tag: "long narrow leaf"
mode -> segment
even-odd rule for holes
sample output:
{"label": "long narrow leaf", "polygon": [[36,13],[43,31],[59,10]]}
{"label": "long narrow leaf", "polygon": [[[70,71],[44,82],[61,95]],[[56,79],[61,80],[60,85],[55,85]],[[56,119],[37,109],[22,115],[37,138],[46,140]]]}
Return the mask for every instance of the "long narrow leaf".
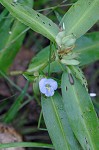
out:
{"label": "long narrow leaf", "polygon": [[[10,35],[9,32],[11,32],[11,26],[14,20],[13,16],[12,18],[11,15],[7,13],[6,15],[4,12],[7,10],[5,9],[0,15],[1,20],[0,23],[0,54],[1,56],[1,52],[2,50],[5,46],[8,39]],[[5,14],[4,15],[3,17],[5,17],[6,19],[3,18],[2,17],[2,16],[3,12]]]}
{"label": "long narrow leaf", "polygon": [[24,98],[28,85],[27,83],[25,87],[26,88],[24,88],[18,98],[16,98],[15,102],[14,102],[9,110],[5,115],[4,120],[3,118],[3,122],[8,123],[10,123],[16,116],[21,106],[21,104]]}
{"label": "long narrow leaf", "polygon": [[77,38],[78,38],[87,32],[99,19],[99,0],[78,0],[69,10],[64,16],[62,19],[61,23],[60,24],[62,25],[64,23],[66,34],[66,35],[70,34],[74,34],[76,37]]}
{"label": "long narrow leaf", "polygon": [[55,148],[55,150],[79,150],[80,148],[80,147],[76,140],[72,131],[68,122],[67,116],[66,115],[64,109],[62,98],[60,95],[61,94],[55,93],[55,95],[53,97],[45,98],[42,96],[42,109],[46,125],[50,136],[52,141]]}
{"label": "long narrow leaf", "polygon": [[44,68],[44,65],[45,67],[48,63],[50,50],[50,46],[48,47],[47,47],[43,49],[34,57],[33,58],[30,63],[29,66],[29,68],[27,70],[28,73],[33,74],[33,72],[39,71],[40,69]]}
{"label": "long narrow leaf", "polygon": [[9,10],[11,14],[15,17],[21,22],[28,26],[35,31],[43,35],[54,42],[55,40],[55,38],[59,30],[58,26],[45,16],[28,7],[26,6],[22,6],[22,5],[18,3],[14,3],[10,0],[0,0],[0,3]]}
{"label": "long narrow leaf", "polygon": [[[21,46],[26,32],[23,32],[25,33],[21,35],[18,39],[14,40],[18,35],[26,29],[26,26],[22,25],[20,22],[16,21],[12,30],[12,34],[10,36],[8,40],[10,41],[8,42],[6,40],[5,44],[5,45],[4,49],[1,51],[0,58],[0,69],[5,72],[6,72],[12,63],[16,55],[19,51],[20,50],[20,46]],[[14,42],[11,41],[15,40],[14,41]],[[7,45],[6,43],[7,42]]]}
{"label": "long narrow leaf", "polygon": [[79,54],[79,55],[78,59],[80,63],[80,67],[81,66],[87,65],[96,61],[99,60],[99,32],[92,32],[94,33],[89,33],[82,37],[77,40],[77,43],[75,49],[73,50]]}
{"label": "long narrow leaf", "polygon": [[89,95],[86,90],[84,86],[83,87],[79,80],[74,77],[71,73],[67,74],[69,73],[64,72],[62,78],[62,92],[65,109],[66,112],[68,116],[70,124],[72,128],[72,129],[76,136],[82,146],[84,150],[88,149],[93,150],[98,150],[99,148],[99,130],[98,128],[99,124],[98,119],[97,117],[93,106]]}
{"label": "long narrow leaf", "polygon": [[31,142],[17,142],[13,143],[8,143],[0,144],[0,148],[5,148],[18,147],[31,147],[40,148],[44,148],[53,149],[53,146],[50,144],[41,143]]}
{"label": "long narrow leaf", "polygon": [[[23,41],[25,34],[27,30],[27,27],[23,24],[16,20],[15,19],[14,23],[12,22],[14,19],[10,14],[9,17],[9,18],[5,20],[4,25],[2,25],[1,32],[0,36],[4,37],[0,39],[2,39],[0,47],[2,49],[0,55],[0,69],[5,72],[6,72],[12,63],[16,55],[19,51]],[[32,7],[33,0],[32,2],[32,0],[28,0],[22,3],[24,4],[22,5],[26,5],[27,3],[27,5]],[[9,30],[12,33],[10,34],[9,35]],[[12,28],[9,27],[12,25]],[[11,24],[13,23],[13,25]]]}

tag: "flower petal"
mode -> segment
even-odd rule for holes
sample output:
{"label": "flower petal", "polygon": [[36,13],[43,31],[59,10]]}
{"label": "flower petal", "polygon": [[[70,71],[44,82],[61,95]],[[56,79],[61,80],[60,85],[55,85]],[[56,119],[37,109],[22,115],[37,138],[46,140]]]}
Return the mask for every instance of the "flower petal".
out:
{"label": "flower petal", "polygon": [[54,94],[54,90],[56,90],[58,86],[57,82],[56,81],[52,79],[42,78],[39,83],[39,86],[40,92],[44,94],[48,97],[55,95]]}
{"label": "flower petal", "polygon": [[45,83],[47,79],[46,78],[42,78],[39,83],[39,88],[41,93],[45,94],[46,93],[46,89],[45,84],[47,83]]}
{"label": "flower petal", "polygon": [[46,93],[46,87],[42,87],[44,88],[40,88],[40,92],[44,94]]}
{"label": "flower petal", "polygon": [[56,81],[52,79],[48,79],[49,84],[50,82],[51,88],[52,86],[55,91],[58,87],[58,85]]}
{"label": "flower petal", "polygon": [[54,95],[54,90],[51,86],[50,90],[46,89],[46,91],[45,96],[49,97]]}

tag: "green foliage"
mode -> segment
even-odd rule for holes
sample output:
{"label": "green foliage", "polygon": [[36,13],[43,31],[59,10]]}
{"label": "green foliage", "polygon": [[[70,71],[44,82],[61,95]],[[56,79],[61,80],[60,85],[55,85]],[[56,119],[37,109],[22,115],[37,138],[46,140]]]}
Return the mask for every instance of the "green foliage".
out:
{"label": "green foliage", "polygon": [[71,34],[75,35],[76,38],[79,38],[80,37],[88,31],[99,19],[99,0],[79,0],[74,4],[73,4],[71,8],[69,10],[64,16],[61,21],[60,25],[61,25],[62,27],[64,22],[65,30],[65,34],[67,35]]}
{"label": "green foliage", "polygon": [[[0,41],[0,52],[1,54],[1,50],[5,47],[5,41],[7,41],[9,36],[9,33],[11,25],[13,22],[14,18],[13,18],[9,15],[7,10],[5,8],[0,15],[0,37],[2,37]],[[7,19],[4,19],[4,17],[7,17]]]}
{"label": "green foliage", "polygon": [[[98,119],[95,111],[88,92],[87,82],[82,71],[79,67],[83,67],[99,59],[99,32],[95,32],[84,35],[99,19],[99,0],[79,0],[76,2],[72,0],[72,2],[75,2],[70,8],[64,15],[62,19],[55,9],[55,13],[58,19],[60,28],[50,19],[46,16],[33,9],[32,8],[34,1],[30,0],[20,0],[16,2],[12,0],[0,0],[0,2],[5,8],[0,15],[0,74],[12,85],[20,91],[22,91],[19,97],[13,103],[9,111],[4,114],[2,121],[6,123],[11,123],[19,114],[19,110],[28,103],[33,97],[26,93],[27,86],[22,90],[13,83],[7,76],[4,72],[8,73],[7,72],[9,67],[12,63],[21,46],[25,36],[25,33],[31,28],[32,30],[41,34],[50,40],[50,45],[44,48],[31,60],[27,70],[22,72],[24,77],[29,81],[34,83],[33,86],[34,97],[37,98],[38,105],[40,105],[39,94],[39,82],[41,78],[54,78],[58,83],[58,91],[54,95],[50,97],[45,97],[42,93],[41,98],[41,105],[45,123],[52,141],[53,145],[42,143],[27,142],[15,143],[0,144],[0,148],[17,147],[27,147],[46,148],[58,150],[99,150],[98,138],[99,140]],[[5,108],[5,104],[9,104],[9,101],[0,105],[0,108],[3,112],[3,107]],[[23,119],[19,126],[23,127],[27,120]],[[43,86],[49,91],[52,87],[47,84]],[[39,5],[48,3],[44,0],[45,1],[40,1]],[[34,131],[30,129],[32,128],[25,127],[23,130],[27,129],[27,131]],[[27,101],[23,102],[25,95],[29,98]],[[22,114],[21,117],[25,118],[26,116]],[[96,102],[94,107],[98,106]],[[36,6],[38,5],[36,1]]]}
{"label": "green foliage", "polygon": [[[13,62],[14,59],[16,55],[19,51],[20,50],[20,46],[21,46],[25,35],[24,32],[26,28],[26,26],[25,26],[19,22],[17,21],[15,21],[13,27],[11,31],[13,33],[7,38],[7,42],[3,44],[5,45],[4,46],[2,50],[1,49],[0,58],[0,69],[5,72],[6,71],[7,71],[9,67]],[[22,32],[22,36],[21,34]],[[20,38],[19,36],[20,34]],[[16,38],[17,37],[19,38]]]}
{"label": "green foliage", "polygon": [[[28,72],[31,74],[32,73],[33,75],[33,73],[38,71],[41,70],[46,67],[47,64],[48,66],[49,57],[50,47],[47,47],[45,48],[39,52],[36,56],[36,57],[33,58],[30,63],[29,67],[27,71]],[[53,48],[54,50],[54,47]]]}
{"label": "green foliage", "polygon": [[35,31],[43,35],[54,42],[55,40],[55,38],[59,30],[58,26],[45,16],[32,9],[29,7],[20,5],[19,3],[16,4],[15,2],[14,4],[12,0],[7,1],[5,0],[0,0],[0,1],[2,4],[3,5],[9,10],[11,14],[15,17],[21,22],[28,26]]}
{"label": "green foliage", "polygon": [[17,97],[15,101],[9,110],[5,115],[4,119],[2,120],[6,123],[11,123],[16,116],[19,110],[25,96],[26,91],[28,87],[28,83],[22,91],[18,98]]}
{"label": "green foliage", "polygon": [[[62,91],[63,101],[66,113],[68,116],[69,121],[73,131],[75,135],[79,141],[82,146],[84,150],[87,149],[93,150],[94,148],[95,150],[99,149],[98,139],[99,135],[98,124],[99,123],[93,106],[90,98],[89,95],[86,90],[77,79],[73,76],[72,72],[68,73],[64,72],[62,76],[62,83],[61,88],[62,86]],[[70,78],[69,76],[70,74],[73,82],[70,81]]]}
{"label": "green foliage", "polygon": [[[27,27],[19,22],[20,21],[14,20],[14,18],[9,14],[7,17],[9,18],[7,19],[3,22],[1,22],[1,36],[3,37],[0,44],[1,53],[0,54],[0,69],[5,72],[7,71],[9,67],[12,63],[16,55],[19,51],[22,44],[23,40],[25,36],[26,30],[27,32]],[[29,2],[30,1],[32,0],[29,0],[22,4],[24,5],[28,4],[29,5],[33,3]],[[1,16],[2,18],[2,13]]]}
{"label": "green foliage", "polygon": [[70,68],[72,71],[75,77],[81,82],[82,86],[86,86],[85,87],[88,92],[88,86],[87,81],[82,71],[79,67],[75,66],[70,66]]}
{"label": "green foliage", "polygon": [[[77,40],[75,47],[73,52],[74,52],[75,55],[79,55],[78,56],[77,58],[80,63],[79,66],[85,67],[84,66],[89,64],[99,59],[99,41],[98,43],[99,33],[97,32],[94,33],[89,33],[84,36],[83,36]],[[34,57],[33,56],[32,62],[31,60],[28,70],[27,68],[27,73],[28,77],[27,78],[31,81],[35,80],[34,79],[33,76],[29,76],[29,75],[33,75],[35,73],[33,72],[39,71],[44,69],[44,72],[47,72],[48,70],[48,65],[47,67],[48,63],[49,57],[50,46],[47,47],[43,49]],[[50,72],[61,72],[63,70],[60,64],[57,60],[55,61],[54,62],[52,58],[53,63],[52,61],[51,63],[50,70]],[[55,50],[55,47],[53,47],[53,50]],[[64,69],[64,66],[63,67]],[[29,79],[30,78],[32,79]]]}
{"label": "green foliage", "polygon": [[52,141],[55,148],[55,149],[60,150],[64,149],[65,150],[74,150],[72,149],[76,150],[80,149],[80,147],[77,141],[76,140],[74,135],[72,131],[68,122],[68,120],[64,109],[62,97],[59,95],[61,94],[55,93],[56,94],[52,97],[48,98],[44,98],[44,96],[42,96],[42,109],[46,125],[50,136]]}
{"label": "green foliage", "polygon": [[89,33],[82,37],[77,40],[77,42],[76,46],[74,50],[77,54],[78,53],[79,56],[78,59],[80,63],[80,67],[81,66],[85,67],[84,66],[94,62],[98,60],[99,60],[99,40],[98,42],[99,36],[99,32],[92,32],[94,33]]}
{"label": "green foliage", "polygon": [[11,143],[0,144],[0,148],[5,148],[18,147],[29,147],[40,148],[44,148],[53,149],[53,146],[49,144],[42,143],[30,142],[16,142],[14,143],[15,142]]}

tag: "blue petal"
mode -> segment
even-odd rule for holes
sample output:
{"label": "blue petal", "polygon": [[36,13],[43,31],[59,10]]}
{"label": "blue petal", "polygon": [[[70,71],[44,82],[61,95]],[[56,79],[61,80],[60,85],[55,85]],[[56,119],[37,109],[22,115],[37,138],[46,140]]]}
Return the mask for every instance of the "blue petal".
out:
{"label": "blue petal", "polygon": [[[50,79],[42,78],[39,83],[39,86],[40,92],[44,94],[48,97],[55,95],[54,94],[54,89],[55,91],[58,87],[58,85],[56,81],[52,79]],[[50,86],[49,89],[45,86],[48,85]]]}
{"label": "blue petal", "polygon": [[52,86],[55,91],[58,87],[58,85],[56,81],[52,79],[48,79],[48,81],[51,86],[51,88]]}
{"label": "blue petal", "polygon": [[39,88],[41,93],[45,94],[46,93],[46,89],[45,84],[46,86],[46,81],[47,79],[46,78],[42,78],[39,83]]}
{"label": "blue petal", "polygon": [[44,88],[40,88],[40,92],[44,94],[46,93],[46,87],[42,87]]}
{"label": "blue petal", "polygon": [[45,96],[50,97],[54,95],[54,89],[52,88],[49,89],[51,90],[46,89],[46,91]]}

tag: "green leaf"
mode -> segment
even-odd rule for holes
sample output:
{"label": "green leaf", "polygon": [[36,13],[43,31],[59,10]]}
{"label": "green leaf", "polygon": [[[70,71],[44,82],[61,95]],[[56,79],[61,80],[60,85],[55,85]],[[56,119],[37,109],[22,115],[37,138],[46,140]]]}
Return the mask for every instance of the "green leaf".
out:
{"label": "green leaf", "polygon": [[84,87],[85,85],[85,87],[88,92],[88,86],[87,81],[82,70],[77,66],[69,66],[69,67],[72,71],[77,79],[79,79],[79,80]]}
{"label": "green leaf", "polygon": [[[26,32],[29,28],[28,28],[24,25],[18,21],[14,19],[11,15],[6,16],[8,17],[4,22],[2,25],[1,32],[0,37],[1,35],[0,50],[1,48],[0,57],[0,69],[5,72],[6,72],[12,63],[16,55],[19,51],[21,46]],[[24,2],[23,5],[29,5],[33,3],[32,0],[28,0]],[[9,30],[12,33],[10,34],[9,35]],[[12,25],[12,29],[11,27]]]}
{"label": "green leaf", "polygon": [[[30,74],[34,74],[32,73],[35,72],[41,70],[47,66],[45,65],[47,65],[49,60],[50,46],[49,46],[45,48],[38,53],[31,61],[28,70],[27,68],[27,72]],[[55,49],[54,45],[53,47],[53,51]]]}
{"label": "green leaf", "polygon": [[1,12],[0,17],[0,27],[1,25],[1,24],[4,20],[4,18],[7,14],[8,13],[7,9],[5,9]]}
{"label": "green leaf", "polygon": [[[25,34],[24,33],[26,32],[24,32],[26,28],[26,26],[25,26],[19,22],[17,21],[15,21],[12,31],[11,31],[12,33],[9,37],[5,43],[5,45],[3,49],[1,50],[0,57],[0,69],[5,72],[5,70],[6,72],[12,63],[17,53],[19,52],[20,48],[20,47],[22,44]],[[19,38],[19,36],[22,32],[22,34]]]}
{"label": "green leaf", "polygon": [[46,148],[53,149],[53,146],[50,144],[41,143],[31,142],[15,142],[11,143],[8,143],[0,144],[0,148],[5,148],[18,147],[29,147],[42,148]]}
{"label": "green leaf", "polygon": [[98,150],[99,148],[99,141],[98,143],[99,135],[99,124],[98,119],[97,117],[93,106],[89,95],[86,90],[85,87],[83,87],[79,80],[75,78],[72,74],[72,73],[67,74],[69,73],[64,72],[62,76],[62,86],[61,84],[62,89],[63,101],[65,108],[66,113],[68,116],[69,122],[74,133],[77,139],[78,139],[84,150]]}
{"label": "green leaf", "polygon": [[[44,71],[46,74],[48,71],[48,66],[49,68],[48,64],[49,60],[50,46],[48,46],[46,47],[39,52],[35,57],[33,57],[29,65],[29,67],[24,74],[24,75],[28,80],[32,81],[34,80],[33,75],[34,75],[33,73],[41,71]],[[53,44],[53,48],[51,61],[52,61],[50,65],[50,70],[51,74],[53,72],[61,72],[63,68],[62,69],[62,65],[60,65],[60,64],[56,59],[54,62],[54,52],[55,48]]]}
{"label": "green leaf", "polygon": [[87,65],[96,61],[97,60],[99,60],[99,32],[92,32],[94,33],[89,33],[82,37],[77,40],[76,46],[74,50],[75,52],[79,54],[78,61],[79,59],[80,65],[81,66]]}
{"label": "green leaf", "polygon": [[[0,76],[4,77],[4,78],[8,83],[12,85],[12,87],[13,87],[19,91],[21,92],[23,90],[13,82],[6,74],[7,73],[5,73],[0,70]],[[24,94],[30,99],[32,99],[34,98],[27,93]]]}
{"label": "green leaf", "polygon": [[[52,62],[51,61],[50,68],[50,73],[62,72],[63,70],[64,68],[65,70],[65,66],[59,63],[60,62],[56,60]],[[44,72],[47,73],[48,71],[48,65],[45,69],[44,67]]]}
{"label": "green leaf", "polygon": [[62,19],[61,24],[60,22],[61,26],[62,26],[64,22],[66,35],[73,34],[78,38],[87,32],[99,19],[99,0],[79,0],[74,4],[72,6],[64,16]]}
{"label": "green leaf", "polygon": [[23,101],[26,91],[28,87],[28,85],[27,83],[24,89],[23,89],[20,95],[15,101],[12,105],[8,112],[6,113],[4,119],[2,120],[6,123],[12,123],[10,122],[14,119],[18,112],[21,106],[21,104]]}
{"label": "green leaf", "polygon": [[59,15],[58,11],[54,10],[54,12],[58,21],[60,22],[62,18],[60,14]]}
{"label": "green leaf", "polygon": [[54,146],[56,150],[79,150],[80,148],[80,147],[77,142],[72,131],[68,122],[68,120],[65,112],[64,109],[62,98],[60,95],[61,94],[55,93],[53,97],[46,98],[43,96],[42,95],[42,100],[41,105],[42,103],[42,108],[43,114],[48,131]]}
{"label": "green leaf", "polygon": [[28,79],[28,81],[33,83],[33,82],[35,78],[36,77],[32,74],[27,73],[29,72],[24,72],[23,75],[26,79],[27,81]]}
{"label": "green leaf", "polygon": [[55,42],[55,38],[57,34],[59,31],[59,30],[58,26],[45,16],[30,8],[31,7],[24,6],[18,3],[13,3],[12,0],[0,0],[0,3],[9,10],[11,14],[21,22],[28,26],[33,30],[41,34],[49,39],[54,42]]}
{"label": "green leaf", "polygon": [[[11,29],[11,25],[13,24],[14,18],[12,18],[10,14],[9,15],[6,9],[4,9],[2,13],[0,15],[0,52],[1,54],[1,50],[5,47],[6,42],[8,39],[10,35],[9,32]],[[4,19],[5,18],[7,19]]]}
{"label": "green leaf", "polygon": [[[95,61],[99,59],[99,43],[98,41],[99,37],[99,33],[97,32],[93,33],[88,33],[87,35],[83,36],[77,40],[75,49],[73,50],[75,55],[79,56],[77,58],[80,63],[79,65],[81,66],[86,65]],[[48,66],[47,66],[49,58],[49,56],[50,46],[49,46],[45,48],[40,51],[36,56],[35,58],[34,56],[31,62],[27,71],[27,75],[29,74],[31,75],[28,79],[33,81],[35,79],[32,79],[33,77],[33,72],[40,71],[38,70],[43,70],[44,68],[44,72],[47,72],[48,70]],[[64,65],[63,68],[58,61],[53,61],[52,63],[51,61],[50,72],[60,72],[64,69]],[[53,49],[54,50],[55,50],[54,46]]]}

